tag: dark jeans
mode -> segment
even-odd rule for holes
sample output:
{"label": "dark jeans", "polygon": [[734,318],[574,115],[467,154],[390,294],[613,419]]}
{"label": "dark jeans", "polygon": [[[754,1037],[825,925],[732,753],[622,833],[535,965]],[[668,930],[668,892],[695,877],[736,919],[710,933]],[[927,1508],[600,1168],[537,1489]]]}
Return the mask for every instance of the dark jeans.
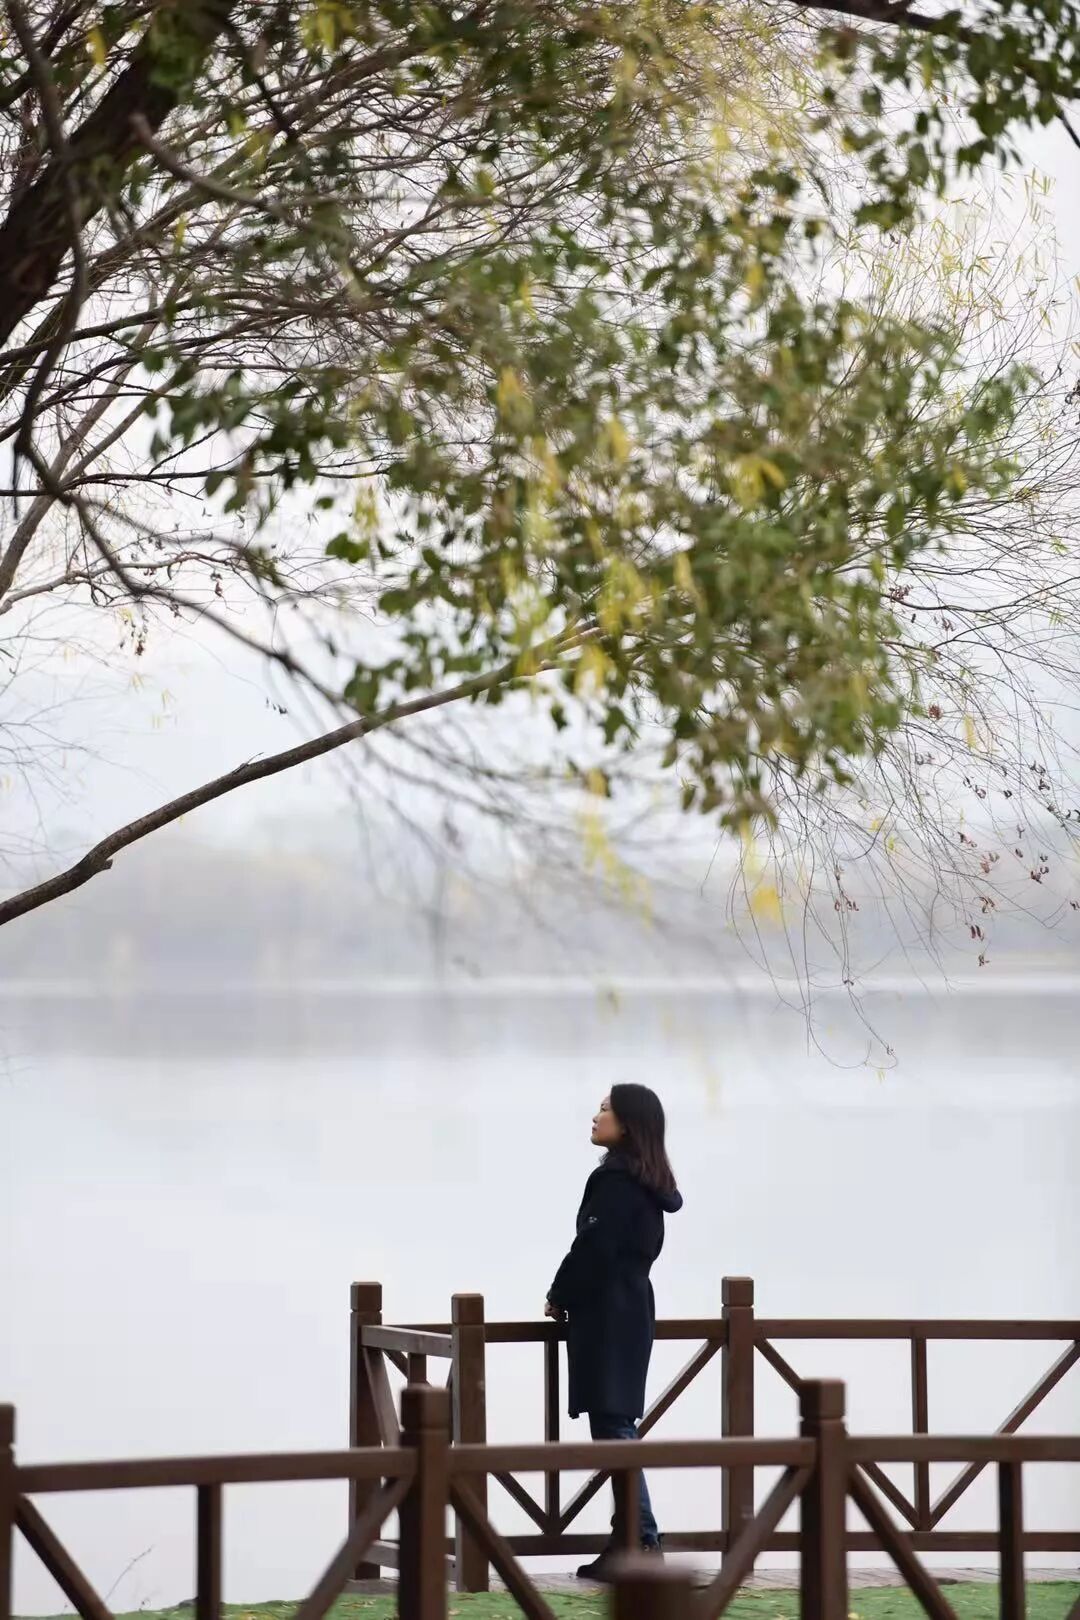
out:
{"label": "dark jeans", "polygon": [[[632,1419],[612,1414],[589,1412],[589,1418],[591,1434],[594,1440],[638,1440],[637,1426]],[[640,1534],[643,1544],[656,1544],[659,1540],[659,1534],[644,1474],[639,1475],[640,1483]],[[619,1512],[616,1500],[616,1512],[612,1522],[617,1540],[622,1540],[619,1531]]]}

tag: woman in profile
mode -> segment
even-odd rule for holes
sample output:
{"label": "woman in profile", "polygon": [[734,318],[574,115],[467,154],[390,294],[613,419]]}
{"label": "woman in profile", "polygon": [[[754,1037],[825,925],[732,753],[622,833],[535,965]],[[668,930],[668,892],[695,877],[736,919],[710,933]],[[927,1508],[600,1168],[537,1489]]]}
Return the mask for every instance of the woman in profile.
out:
{"label": "woman in profile", "polygon": [[[568,1322],[569,1416],[588,1415],[593,1440],[638,1439],[637,1421],[645,1411],[645,1386],[655,1330],[655,1304],[649,1273],[664,1244],[664,1217],[683,1207],[666,1151],[664,1110],[656,1094],[643,1085],[615,1085],[592,1122],[591,1142],[607,1152],[588,1180],[578,1214],[576,1239],[558,1270],[548,1295],[546,1315]],[[596,1561],[577,1570],[580,1579],[607,1580],[613,1554],[624,1542],[617,1496],[612,1539]],[[640,1541],[644,1550],[660,1552],[661,1542],[644,1475],[641,1476]]]}

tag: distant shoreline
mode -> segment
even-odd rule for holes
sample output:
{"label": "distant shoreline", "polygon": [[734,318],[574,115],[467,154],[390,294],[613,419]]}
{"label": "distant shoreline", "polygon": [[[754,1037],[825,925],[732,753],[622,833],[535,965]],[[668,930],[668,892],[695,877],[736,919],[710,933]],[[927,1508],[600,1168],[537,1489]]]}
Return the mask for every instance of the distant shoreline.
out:
{"label": "distant shoreline", "polygon": [[[499,998],[512,996],[593,998],[604,997],[731,994],[774,998],[782,992],[805,993],[805,981],[742,971],[729,974],[691,975],[670,978],[653,975],[575,975],[427,976],[385,975],[342,979],[252,978],[175,981],[155,978],[103,981],[92,979],[0,979],[0,998],[15,1000],[84,999],[126,999],[132,996],[225,998],[238,995],[320,999],[392,997]],[[809,988],[814,996],[866,997],[884,995],[1062,996],[1080,994],[1080,971],[1037,971],[1029,968],[944,977],[930,968],[923,979],[915,975],[883,975],[858,981],[852,987],[811,981]]]}

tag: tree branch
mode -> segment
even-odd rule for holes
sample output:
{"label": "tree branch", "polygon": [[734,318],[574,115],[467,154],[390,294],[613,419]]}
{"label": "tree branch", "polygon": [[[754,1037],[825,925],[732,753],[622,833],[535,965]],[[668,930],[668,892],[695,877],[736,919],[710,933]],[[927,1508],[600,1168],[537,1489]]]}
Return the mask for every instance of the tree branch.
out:
{"label": "tree branch", "polygon": [[[0,603],[0,616],[5,615],[21,602],[42,596],[55,594],[66,587],[83,586],[92,589],[102,581],[116,576],[112,564],[102,561],[96,565],[83,567],[70,566],[63,573],[8,593]],[[131,565],[132,572],[141,575],[165,572],[171,577],[173,572],[192,562],[201,564],[208,568],[224,571],[235,567],[235,559],[193,549],[185,549],[150,562],[141,560]],[[161,598],[167,602],[172,603],[170,598]]]}
{"label": "tree branch", "polygon": [[[73,25],[86,8],[84,0],[77,0],[73,4],[61,10],[42,39],[40,47],[42,53],[48,60],[54,56],[65,34]],[[5,110],[13,105],[34,87],[33,69],[28,70],[4,86],[0,93],[0,110]]]}
{"label": "tree branch", "polygon": [[0,901],[0,927],[77,889],[110,867],[116,854],[203,806],[238,789],[319,758],[402,719],[480,695],[514,675],[517,663],[447,690],[394,706],[375,718],[360,717],[314,739],[260,759],[250,761],[174,799],[111,833],[68,869],[31,888]]}
{"label": "tree branch", "polygon": [[877,0],[791,0],[792,4],[805,11],[831,12],[878,24],[911,29],[919,32],[956,38],[964,38],[966,31],[940,18],[936,18],[911,10],[907,3],[892,4]]}
{"label": "tree branch", "polygon": [[[39,491],[32,501],[0,559],[0,604],[5,600],[13,585],[24,556],[40,526],[58,499],[62,499],[59,483],[71,461],[115,400],[124,379],[136,363],[133,357],[125,366],[120,376],[106,389],[60,446]],[[76,474],[84,470],[99,450],[95,449],[92,455],[82,457],[76,464]]]}
{"label": "tree branch", "polygon": [[[111,867],[114,857],[125,849],[205,805],[251,783],[261,781],[321,757],[409,717],[440,709],[450,704],[474,698],[522,677],[522,657],[517,657],[485,675],[478,676],[455,687],[394,705],[375,717],[360,717],[320,736],[261,759],[252,760],[176,798],[109,834],[72,866],[41,883],[0,901],[0,927],[73,891]],[[578,646],[592,634],[579,629],[535,649],[534,674],[552,669],[556,657]]]}

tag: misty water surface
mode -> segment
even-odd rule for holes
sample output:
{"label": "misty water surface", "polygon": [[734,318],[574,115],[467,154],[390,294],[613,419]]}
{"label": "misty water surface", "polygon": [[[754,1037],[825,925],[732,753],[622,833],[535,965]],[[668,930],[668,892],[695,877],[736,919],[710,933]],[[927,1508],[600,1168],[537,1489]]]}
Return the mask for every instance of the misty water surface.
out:
{"label": "misty water surface", "polygon": [[[383,1280],[389,1319],[440,1318],[454,1289],[483,1291],[490,1317],[537,1317],[593,1160],[587,1121],[610,1082],[628,1078],[657,1086],[670,1109],[672,1154],[687,1198],[655,1277],[661,1314],[698,1315],[718,1310],[723,1274],[753,1274],[764,1314],[1080,1316],[1078,1003],[1075,985],[1040,994],[1030,984],[987,981],[982,993],[932,995],[895,986],[866,1004],[901,1056],[886,1075],[859,1066],[860,1040],[843,1001],[819,1003],[816,1028],[827,1054],[808,1043],[805,1025],[774,998],[704,987],[532,993],[511,985],[446,994],[407,985],[365,996],[351,990],[81,995],[72,989],[1,998],[0,1159],[4,1191],[0,1397],[17,1402],[19,1449],[24,1460],[336,1446],[346,1441],[347,1295],[352,1279]],[[192,1596],[192,1499],[182,1492],[50,1498],[47,1512],[114,1608],[160,1605]],[[227,1494],[226,1596],[241,1601],[298,1595],[330,1556],[344,1531],[344,1491],[336,1485],[238,1488]],[[951,1431],[994,1428],[1061,1348],[993,1345],[931,1350],[931,1427]],[[853,1428],[900,1431],[909,1424],[906,1346],[787,1346],[799,1371],[847,1377]],[[503,1441],[541,1436],[540,1350],[524,1346],[489,1351],[489,1434]],[[1080,1471],[1038,1469],[1025,1482],[1031,1527],[1080,1524]],[[719,1478],[655,1479],[654,1496],[669,1529],[717,1523]],[[660,1432],[673,1436],[718,1432],[719,1363],[674,1408]],[[791,1432],[794,1399],[762,1364],[758,1423],[765,1432]],[[28,1553],[17,1565],[21,1612],[58,1611],[62,1599]],[[1038,1415],[1036,1428],[1074,1431],[1080,1418],[1080,1373],[1073,1372]],[[957,1509],[951,1525],[992,1524],[994,1487],[987,1475]],[[653,1366],[656,1389],[675,1369],[681,1349],[662,1345]],[[493,1486],[500,1524],[515,1529],[519,1511]],[[607,1505],[597,1502],[582,1527],[602,1525]]]}

